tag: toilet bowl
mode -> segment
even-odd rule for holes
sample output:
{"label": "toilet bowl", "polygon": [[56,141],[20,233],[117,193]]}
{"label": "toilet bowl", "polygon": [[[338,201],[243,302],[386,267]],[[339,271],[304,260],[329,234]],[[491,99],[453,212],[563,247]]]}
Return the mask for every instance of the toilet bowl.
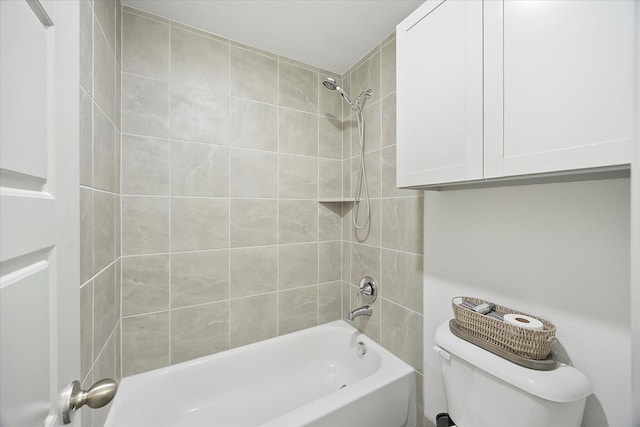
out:
{"label": "toilet bowl", "polygon": [[438,327],[435,334],[436,350],[440,355],[440,364],[448,413],[458,427],[569,427],[581,425],[586,399],[592,392],[592,387],[588,378],[581,371],[560,362],[555,370],[540,371],[522,367],[472,344],[451,334],[448,321]]}

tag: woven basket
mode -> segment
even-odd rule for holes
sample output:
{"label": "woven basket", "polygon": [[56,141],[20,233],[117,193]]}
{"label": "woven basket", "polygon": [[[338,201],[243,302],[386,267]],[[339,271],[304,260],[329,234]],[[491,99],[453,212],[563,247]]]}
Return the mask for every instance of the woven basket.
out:
{"label": "woven basket", "polygon": [[531,330],[509,324],[503,321],[483,315],[459,305],[464,301],[477,305],[488,302],[481,299],[466,297],[457,297],[452,299],[452,305],[456,322],[462,330],[475,337],[486,341],[519,356],[535,360],[541,360],[547,358],[551,351],[551,347],[555,337],[556,327],[551,323],[541,318],[505,307],[496,305],[494,311],[499,314],[504,315],[510,313],[526,315],[540,320],[544,326],[543,331]]}

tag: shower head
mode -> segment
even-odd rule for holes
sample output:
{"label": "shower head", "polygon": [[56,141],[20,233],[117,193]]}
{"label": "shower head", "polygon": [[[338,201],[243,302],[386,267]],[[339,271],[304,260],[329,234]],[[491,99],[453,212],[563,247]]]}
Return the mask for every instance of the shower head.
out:
{"label": "shower head", "polygon": [[332,90],[340,89],[335,79],[329,77],[325,77],[324,81],[323,79],[323,84],[327,89]]}

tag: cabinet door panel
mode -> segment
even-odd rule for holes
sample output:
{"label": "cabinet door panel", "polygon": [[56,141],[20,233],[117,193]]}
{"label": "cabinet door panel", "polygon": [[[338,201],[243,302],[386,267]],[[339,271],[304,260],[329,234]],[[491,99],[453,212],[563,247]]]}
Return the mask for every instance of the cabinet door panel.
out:
{"label": "cabinet door panel", "polygon": [[[485,139],[486,148],[485,177],[493,177],[619,165],[629,163],[633,128],[634,50],[634,8],[638,6],[632,1],[512,1],[498,2],[489,0],[486,5],[486,42],[485,64],[487,96],[487,120],[498,121],[487,124]],[[501,74],[502,86],[498,81]]]}
{"label": "cabinet door panel", "polygon": [[398,123],[398,186],[420,185],[478,179],[482,177],[482,2],[448,0],[438,4],[426,3],[398,27],[398,91],[397,95]]}

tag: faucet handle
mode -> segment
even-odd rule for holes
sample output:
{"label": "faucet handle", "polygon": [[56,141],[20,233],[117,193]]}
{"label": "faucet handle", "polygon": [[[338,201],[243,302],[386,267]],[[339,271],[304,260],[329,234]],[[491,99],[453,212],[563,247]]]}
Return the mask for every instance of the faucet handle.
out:
{"label": "faucet handle", "polygon": [[373,303],[377,297],[377,283],[374,279],[369,276],[364,276],[361,280],[359,284],[358,297],[361,298],[364,303],[369,304]]}

